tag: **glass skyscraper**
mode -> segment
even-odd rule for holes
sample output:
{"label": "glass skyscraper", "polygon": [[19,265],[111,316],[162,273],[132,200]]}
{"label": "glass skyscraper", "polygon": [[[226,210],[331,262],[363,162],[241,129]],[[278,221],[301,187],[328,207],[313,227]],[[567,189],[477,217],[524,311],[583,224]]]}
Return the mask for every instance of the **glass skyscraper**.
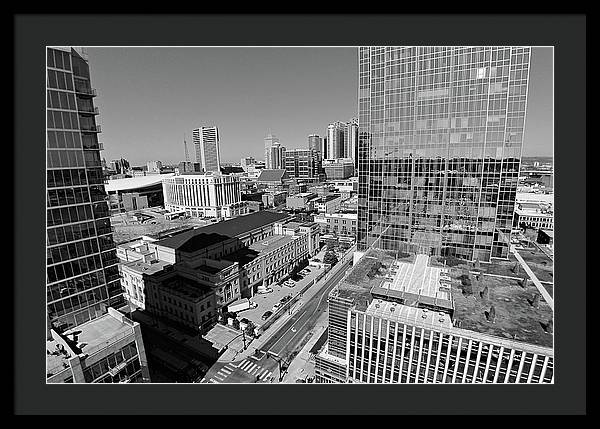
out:
{"label": "glass skyscraper", "polygon": [[359,49],[359,165],[358,251],[363,251],[370,247],[488,261],[492,257],[507,258],[513,216],[524,131],[531,49],[527,47],[488,46],[484,47],[363,47]]}
{"label": "glass skyscraper", "polygon": [[102,146],[98,141],[99,126],[94,119],[98,112],[92,101],[97,92],[91,87],[89,66],[85,52],[81,49],[50,47],[47,51],[47,250],[47,309],[49,322],[55,330],[62,331],[82,324],[105,314],[108,306],[118,306],[123,300],[115,250],[104,183],[100,154]]}

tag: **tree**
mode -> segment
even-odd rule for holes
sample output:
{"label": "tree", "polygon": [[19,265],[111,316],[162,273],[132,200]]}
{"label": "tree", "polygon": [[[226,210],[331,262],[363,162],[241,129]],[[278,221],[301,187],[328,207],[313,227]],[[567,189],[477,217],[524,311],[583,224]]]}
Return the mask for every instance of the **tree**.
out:
{"label": "tree", "polygon": [[331,251],[327,251],[323,259],[323,263],[332,265],[333,267],[338,261],[338,259],[335,253]]}

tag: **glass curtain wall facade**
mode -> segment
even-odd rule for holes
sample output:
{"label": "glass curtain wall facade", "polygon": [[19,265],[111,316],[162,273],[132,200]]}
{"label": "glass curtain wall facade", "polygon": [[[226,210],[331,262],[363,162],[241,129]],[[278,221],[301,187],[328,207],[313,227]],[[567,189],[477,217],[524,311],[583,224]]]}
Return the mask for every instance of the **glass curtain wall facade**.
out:
{"label": "glass curtain wall facade", "polygon": [[372,247],[489,261],[490,257],[506,258],[514,210],[524,131],[530,59],[530,47],[363,47],[359,49],[359,215],[358,251]]}
{"label": "glass curtain wall facade", "polygon": [[59,331],[74,327],[105,314],[107,306],[118,306],[123,300],[117,263],[117,258],[103,178],[100,152],[102,145],[98,141],[99,126],[94,119],[98,112],[92,101],[97,92],[91,87],[89,67],[84,52],[70,48],[47,48],[47,214],[47,308],[50,325]]}

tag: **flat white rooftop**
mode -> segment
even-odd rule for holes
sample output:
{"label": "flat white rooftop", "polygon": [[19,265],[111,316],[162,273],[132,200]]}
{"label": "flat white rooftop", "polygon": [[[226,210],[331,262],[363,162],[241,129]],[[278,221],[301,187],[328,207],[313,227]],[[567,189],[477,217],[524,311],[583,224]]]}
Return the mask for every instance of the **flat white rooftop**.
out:
{"label": "flat white rooftop", "polygon": [[143,176],[138,176],[129,178],[115,179],[110,179],[105,186],[106,192],[123,191],[154,186],[162,182],[163,179],[173,177],[175,173],[168,173],[166,174],[158,174]]}
{"label": "flat white rooftop", "polygon": [[374,299],[369,305],[365,313],[377,317],[402,323],[406,323],[412,326],[418,326],[428,328],[437,328],[442,327],[451,328],[453,325],[450,315],[444,312],[439,312],[422,308],[413,307],[378,299]]}
{"label": "flat white rooftop", "polygon": [[392,282],[384,282],[380,287],[387,288],[392,290],[401,291],[434,298],[450,299],[450,291],[443,286],[440,282],[441,268],[428,266],[429,257],[426,255],[417,255],[414,263],[395,262],[391,269],[397,271]]}

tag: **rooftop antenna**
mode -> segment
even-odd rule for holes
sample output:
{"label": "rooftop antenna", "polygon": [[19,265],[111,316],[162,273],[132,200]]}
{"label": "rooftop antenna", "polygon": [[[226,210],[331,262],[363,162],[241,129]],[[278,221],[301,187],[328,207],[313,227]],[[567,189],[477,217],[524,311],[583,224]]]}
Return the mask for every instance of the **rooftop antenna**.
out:
{"label": "rooftop antenna", "polygon": [[185,139],[185,132],[184,134],[184,141],[185,159],[186,163],[188,163],[190,162],[188,149],[186,140]]}

